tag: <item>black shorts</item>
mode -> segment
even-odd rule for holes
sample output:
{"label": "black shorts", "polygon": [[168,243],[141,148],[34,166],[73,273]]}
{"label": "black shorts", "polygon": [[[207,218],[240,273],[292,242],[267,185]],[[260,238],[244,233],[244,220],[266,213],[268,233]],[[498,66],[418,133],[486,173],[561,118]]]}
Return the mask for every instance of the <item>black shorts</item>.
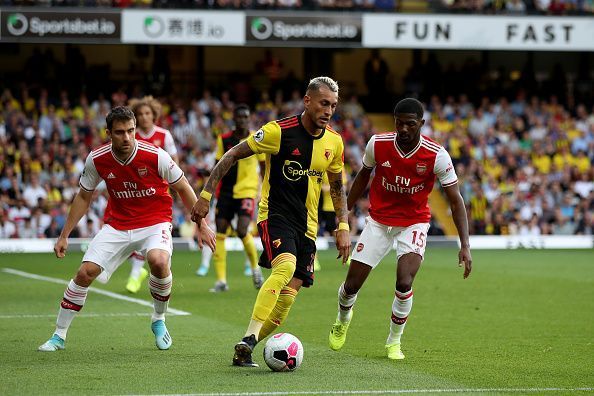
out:
{"label": "black shorts", "polygon": [[258,223],[258,229],[264,249],[258,264],[262,267],[271,269],[271,262],[279,255],[283,253],[290,253],[296,257],[296,270],[292,276],[303,281],[303,287],[308,287],[312,285],[314,281],[314,262],[316,251],[316,247],[315,242],[303,234],[298,232],[293,228],[279,220],[269,219]]}
{"label": "black shorts", "polygon": [[224,197],[220,197],[217,201],[215,212],[215,217],[225,219],[230,222],[236,215],[249,217],[250,219],[253,217],[255,204],[255,200],[251,198],[237,199]]}

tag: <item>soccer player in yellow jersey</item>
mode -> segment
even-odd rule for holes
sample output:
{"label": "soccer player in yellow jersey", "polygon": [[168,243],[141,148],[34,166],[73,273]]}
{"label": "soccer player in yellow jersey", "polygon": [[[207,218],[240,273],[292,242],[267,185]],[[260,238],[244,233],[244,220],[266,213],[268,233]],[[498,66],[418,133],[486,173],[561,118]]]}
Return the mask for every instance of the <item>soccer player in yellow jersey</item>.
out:
{"label": "soccer player in yellow jersey", "polygon": [[[262,286],[262,273],[257,264],[258,260],[256,248],[252,235],[248,231],[253,216],[259,184],[259,162],[265,160],[264,155],[260,154],[239,160],[220,181],[215,212],[217,248],[214,255],[215,269],[217,280],[214,287],[209,291],[216,292],[228,291],[226,275],[226,258],[225,239],[232,220],[237,215],[236,233],[241,240],[252,269],[252,277],[254,286],[258,289]],[[218,136],[216,158],[219,162],[226,152],[250,136],[249,124],[250,110],[247,105],[241,104],[234,108],[233,118],[235,125],[235,130]]]}
{"label": "soccer player in yellow jersey", "polygon": [[316,251],[315,241],[318,228],[318,206],[323,175],[328,174],[331,196],[339,224],[335,234],[338,256],[345,263],[349,257],[350,241],[346,200],[342,180],[344,146],[341,137],[327,126],[338,104],[338,84],[329,77],[318,77],[310,80],[303,102],[305,110],[302,114],[271,122],[265,125],[246,140],[226,152],[215,167],[192,212],[192,219],[198,223],[208,214],[210,199],[219,181],[237,161],[257,153],[266,153],[265,168],[258,217],[258,229],[264,248],[258,265],[273,269],[258,293],[250,322],[244,337],[235,345],[234,366],[258,367],[252,360],[252,352],[257,343],[273,332],[287,316],[299,289],[313,285],[313,262]]}

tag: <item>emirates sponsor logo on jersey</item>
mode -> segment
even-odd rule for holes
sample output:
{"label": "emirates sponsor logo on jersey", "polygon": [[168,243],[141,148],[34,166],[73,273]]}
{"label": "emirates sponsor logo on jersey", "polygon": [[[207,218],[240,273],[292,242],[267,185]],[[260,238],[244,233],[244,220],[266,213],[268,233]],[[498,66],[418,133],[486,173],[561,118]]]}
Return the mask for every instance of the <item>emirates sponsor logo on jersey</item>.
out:
{"label": "emirates sponsor logo on jersey", "polygon": [[427,169],[427,164],[425,163],[417,163],[416,166],[416,170],[419,175],[423,175],[426,173]]}
{"label": "emirates sponsor logo on jersey", "polygon": [[295,161],[286,160],[283,167],[283,174],[285,178],[291,181],[296,181],[300,180],[304,176],[311,177],[315,177],[322,178],[323,174],[323,171],[312,169],[303,169],[302,165],[299,162]]}
{"label": "emirates sponsor logo on jersey", "polygon": [[113,198],[122,199],[127,199],[148,197],[152,196],[156,194],[156,188],[152,187],[144,189],[138,189],[137,183],[131,182],[123,182],[124,189],[120,190],[112,189],[111,194]]}
{"label": "emirates sponsor logo on jersey", "polygon": [[138,167],[137,171],[139,175],[139,176],[144,177],[148,174],[148,170],[146,166],[145,167],[139,168]]}
{"label": "emirates sponsor logo on jersey", "polygon": [[391,192],[395,192],[403,194],[416,194],[424,189],[424,184],[420,184],[415,186],[410,186],[411,182],[410,178],[400,176],[396,176],[395,179],[394,184],[390,183],[386,177],[382,176],[381,184],[387,191]]}

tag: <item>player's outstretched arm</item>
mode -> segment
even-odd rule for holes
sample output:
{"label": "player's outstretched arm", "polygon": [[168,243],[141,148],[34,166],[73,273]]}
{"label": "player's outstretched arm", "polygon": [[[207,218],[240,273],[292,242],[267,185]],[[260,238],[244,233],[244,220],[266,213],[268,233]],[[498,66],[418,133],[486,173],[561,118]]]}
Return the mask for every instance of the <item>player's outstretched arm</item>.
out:
{"label": "player's outstretched arm", "polygon": [[348,211],[352,210],[355,204],[363,194],[368,185],[371,173],[374,168],[368,168],[363,166],[357,174],[353,182],[347,198],[347,203]]}
{"label": "player's outstretched arm", "polygon": [[466,278],[470,275],[472,268],[472,259],[470,249],[467,215],[463,199],[460,193],[458,184],[443,188],[449,201],[453,219],[459,235],[461,246],[459,253],[459,266],[465,265],[464,278]]}
{"label": "player's outstretched arm", "polygon": [[[171,186],[179,195],[188,211],[192,209],[197,200],[196,195],[185,176],[184,176]],[[216,236],[213,230],[208,225],[205,219],[201,219],[201,224],[198,233],[198,244],[201,250],[204,244],[210,247],[214,253],[216,246]]]}
{"label": "player's outstretched arm", "polygon": [[201,220],[208,214],[209,208],[209,204],[216,187],[221,180],[236,163],[241,159],[246,158],[254,154],[254,152],[245,140],[232,148],[223,155],[211,172],[210,176],[197,201],[191,210],[192,220],[200,226],[201,224]]}
{"label": "player's outstretched arm", "polygon": [[343,265],[347,262],[351,245],[350,240],[350,236],[348,222],[348,212],[346,204],[346,198],[343,186],[342,172],[338,173],[327,172],[330,189],[330,194],[339,224],[336,234],[336,242],[338,253],[337,259],[342,257]]}
{"label": "player's outstretched arm", "polygon": [[58,258],[62,258],[66,255],[68,244],[68,238],[73,229],[74,229],[84,214],[87,212],[92,200],[93,192],[91,191],[87,191],[81,188],[75,197],[69,210],[67,218],[64,226],[59,237],[58,238],[54,247],[54,252]]}

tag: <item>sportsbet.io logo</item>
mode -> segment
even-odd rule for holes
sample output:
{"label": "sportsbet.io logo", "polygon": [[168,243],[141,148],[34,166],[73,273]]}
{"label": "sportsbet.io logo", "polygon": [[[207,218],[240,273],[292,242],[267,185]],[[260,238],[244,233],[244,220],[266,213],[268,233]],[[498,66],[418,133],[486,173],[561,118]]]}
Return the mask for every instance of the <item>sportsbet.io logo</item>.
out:
{"label": "sportsbet.io logo", "polygon": [[23,14],[19,13],[15,13],[8,16],[7,21],[7,28],[10,33],[15,36],[20,36],[26,33],[29,25],[28,20]]}
{"label": "sportsbet.io logo", "polygon": [[282,171],[285,178],[291,181],[296,181],[300,180],[302,176],[315,177],[322,178],[324,172],[313,169],[306,169],[304,170],[302,166],[299,162],[295,161],[286,160],[283,167]]}
{"label": "sportsbet.io logo", "polygon": [[159,37],[163,33],[165,29],[165,25],[164,21],[160,18],[155,16],[149,16],[144,19],[143,26],[143,30],[146,35],[152,38]]}
{"label": "sportsbet.io logo", "polygon": [[251,32],[254,37],[259,40],[265,40],[271,37],[273,30],[273,26],[271,21],[268,18],[260,17],[254,19],[251,24]]}

